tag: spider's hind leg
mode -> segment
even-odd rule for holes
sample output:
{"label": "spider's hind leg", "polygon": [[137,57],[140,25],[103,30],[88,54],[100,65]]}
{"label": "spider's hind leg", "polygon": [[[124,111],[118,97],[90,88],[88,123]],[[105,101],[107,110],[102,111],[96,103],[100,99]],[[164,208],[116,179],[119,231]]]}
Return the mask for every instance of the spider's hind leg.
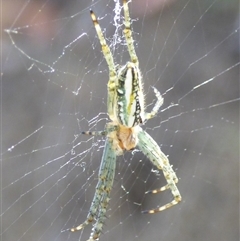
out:
{"label": "spider's hind leg", "polygon": [[85,228],[88,224],[93,223],[92,232],[88,241],[97,240],[102,232],[104,222],[106,218],[107,207],[110,200],[110,192],[112,188],[115,173],[116,165],[116,155],[113,148],[113,144],[111,138],[108,138],[105,143],[105,146],[98,175],[98,181],[93,199],[88,213],[87,218],[83,223],[76,227],[70,229],[70,231],[74,232]]}
{"label": "spider's hind leg", "polygon": [[177,179],[176,175],[173,170],[170,173],[168,169],[169,168],[163,167],[165,168],[162,168],[164,175],[168,183],[168,184],[158,189],[153,190],[149,191],[146,191],[145,194],[150,194],[148,193],[156,194],[165,190],[170,189],[174,198],[172,201],[164,205],[153,209],[142,211],[142,213],[146,213],[153,214],[167,209],[179,203],[181,200],[182,199],[176,184],[178,181],[178,177]]}
{"label": "spider's hind leg", "polygon": [[169,163],[169,161],[166,155],[162,152],[160,148],[150,135],[141,129],[140,130],[138,136],[139,140],[138,145],[139,149],[146,155],[153,164],[155,166],[160,170],[162,170],[165,178],[167,182],[167,185],[163,186],[162,188],[146,192],[147,193],[157,193],[163,191],[167,189],[170,189],[174,199],[170,202],[162,206],[158,207],[154,209],[143,211],[143,213],[147,213],[151,214],[159,212],[169,208],[175,205],[181,201],[181,196],[176,184],[178,181],[178,179],[172,167]]}
{"label": "spider's hind leg", "polygon": [[[162,186],[162,187],[157,189],[151,190],[146,191],[145,194],[151,194],[149,193],[153,194],[156,194],[160,192],[164,191],[170,188],[169,184],[164,185],[166,186]],[[176,184],[178,181],[178,177],[177,179],[175,172],[174,175],[176,178],[173,178],[174,183]]]}

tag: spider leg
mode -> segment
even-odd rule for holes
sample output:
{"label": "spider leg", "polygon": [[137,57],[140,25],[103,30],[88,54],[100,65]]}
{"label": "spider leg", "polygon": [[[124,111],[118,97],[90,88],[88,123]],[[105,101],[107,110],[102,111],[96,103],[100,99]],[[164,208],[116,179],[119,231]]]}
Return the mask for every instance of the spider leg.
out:
{"label": "spider leg", "polygon": [[89,131],[84,131],[80,133],[84,135],[97,136],[106,136],[107,132],[105,131],[93,131],[95,132]]}
{"label": "spider leg", "polygon": [[158,169],[162,170],[164,175],[167,182],[167,185],[159,189],[158,189],[151,191],[145,192],[148,193],[157,193],[161,191],[163,191],[167,189],[170,189],[174,198],[174,200],[158,208],[153,209],[145,211],[142,212],[145,213],[154,213],[165,210],[166,209],[171,207],[181,201],[181,196],[177,187],[176,184],[178,181],[178,179],[170,164],[169,163],[168,159],[164,153],[162,152],[157,144],[148,133],[147,133],[141,129],[139,131],[138,137],[139,139],[138,146],[140,149],[150,160]]}
{"label": "spider leg", "polygon": [[125,19],[124,21],[125,29],[123,31],[127,43],[129,55],[130,55],[131,61],[132,62],[137,66],[139,65],[138,57],[137,57],[134,46],[134,41],[132,37],[131,24],[131,20],[130,20],[128,4],[126,0],[123,0],[124,18]]}
{"label": "spider leg", "polygon": [[96,222],[93,226],[92,232],[90,236],[89,241],[98,239],[102,230],[105,219],[105,215],[110,198],[110,192],[112,188],[115,173],[116,161],[116,157],[115,153],[113,149],[112,141],[109,137],[106,141],[103,156],[102,158],[98,176],[98,181],[95,194],[86,220],[80,225],[70,230],[74,232],[82,229],[94,221]]}
{"label": "spider leg", "polygon": [[[88,241],[98,239],[101,233],[103,228],[104,222],[106,218],[107,207],[110,199],[110,193],[112,186],[112,181],[108,181],[108,182],[105,183],[105,188],[100,204],[101,205],[98,212],[98,216],[95,224],[94,224],[90,238]],[[109,175],[114,175],[115,170],[112,170],[112,173]],[[115,179],[113,178],[111,178],[111,180]]]}
{"label": "spider leg", "polygon": [[154,106],[151,112],[150,113],[146,113],[145,115],[145,119],[147,120],[152,118],[155,117],[163,103],[164,100],[159,91],[154,87],[152,87],[154,91],[156,98],[157,96],[157,101]]}
{"label": "spider leg", "polygon": [[114,111],[115,95],[116,83],[117,75],[116,68],[114,62],[113,57],[110,50],[109,46],[107,44],[100,26],[96,17],[93,11],[91,10],[90,9],[90,14],[97,33],[100,43],[102,47],[102,52],[105,58],[108,65],[109,71],[108,91],[108,113],[111,119],[115,118],[114,117]]}
{"label": "spider leg", "polygon": [[[162,191],[164,191],[170,188],[168,184],[158,189],[150,190],[145,192],[145,194],[149,194],[150,193],[154,194],[158,193]],[[175,183],[179,182],[177,181],[179,180],[174,180]]]}
{"label": "spider leg", "polygon": [[84,135],[97,136],[105,136],[109,133],[117,130],[118,127],[115,125],[107,124],[107,126],[105,130],[103,131],[84,131],[80,133]]}

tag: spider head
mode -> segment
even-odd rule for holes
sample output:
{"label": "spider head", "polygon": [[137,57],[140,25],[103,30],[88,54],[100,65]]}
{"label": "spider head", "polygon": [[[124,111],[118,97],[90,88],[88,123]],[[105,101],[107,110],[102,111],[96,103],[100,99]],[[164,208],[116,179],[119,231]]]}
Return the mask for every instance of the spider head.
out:
{"label": "spider head", "polygon": [[116,117],[118,123],[124,126],[129,127],[133,127],[142,124],[144,121],[144,97],[142,87],[141,74],[139,68],[133,62],[129,62],[118,70],[118,77],[116,85],[114,105],[115,115],[115,119]]}

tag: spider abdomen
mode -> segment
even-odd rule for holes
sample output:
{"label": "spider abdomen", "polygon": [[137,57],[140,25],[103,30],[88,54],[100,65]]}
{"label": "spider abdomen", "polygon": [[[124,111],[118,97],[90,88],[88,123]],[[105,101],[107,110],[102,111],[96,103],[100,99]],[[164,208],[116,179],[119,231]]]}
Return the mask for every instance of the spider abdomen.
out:
{"label": "spider abdomen", "polygon": [[115,108],[116,112],[116,118],[118,122],[127,127],[133,127],[140,124],[144,122],[144,98],[142,89],[141,74],[138,67],[132,62],[128,62],[126,65],[119,69],[118,74],[118,82],[116,86],[116,104]]}

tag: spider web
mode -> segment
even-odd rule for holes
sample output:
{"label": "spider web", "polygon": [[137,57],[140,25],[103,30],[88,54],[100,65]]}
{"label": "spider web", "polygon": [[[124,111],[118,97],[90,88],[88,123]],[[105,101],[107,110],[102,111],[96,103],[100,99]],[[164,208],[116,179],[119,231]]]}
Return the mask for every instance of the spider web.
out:
{"label": "spider web", "polygon": [[[164,104],[156,117],[142,126],[157,142],[168,157],[179,179],[178,187],[184,200],[179,205],[160,213],[153,215],[141,214],[141,211],[157,207],[170,201],[172,197],[169,191],[155,195],[145,194],[145,191],[163,186],[166,182],[161,172],[156,170],[142,153],[137,150],[127,153],[117,159],[117,169],[105,226],[99,240],[239,240],[239,220],[238,216],[239,192],[239,47],[238,1],[233,0],[182,0],[165,2],[147,0],[130,3],[130,13],[132,20],[133,35],[143,77],[146,97],[147,109],[151,110],[156,100],[151,87],[156,87],[164,97]],[[80,132],[86,130],[103,130],[105,123],[109,121],[106,111],[108,69],[99,44],[89,13],[90,8],[94,10],[114,55],[115,62],[121,65],[125,63],[129,58],[122,33],[122,3],[116,0],[80,1],[17,0],[2,2],[1,73],[1,240],[22,241],[34,240],[39,241],[49,240],[62,241],[87,240],[91,231],[91,225],[78,232],[72,233],[68,229],[78,225],[85,220],[94,194],[105,138],[82,136]]]}

